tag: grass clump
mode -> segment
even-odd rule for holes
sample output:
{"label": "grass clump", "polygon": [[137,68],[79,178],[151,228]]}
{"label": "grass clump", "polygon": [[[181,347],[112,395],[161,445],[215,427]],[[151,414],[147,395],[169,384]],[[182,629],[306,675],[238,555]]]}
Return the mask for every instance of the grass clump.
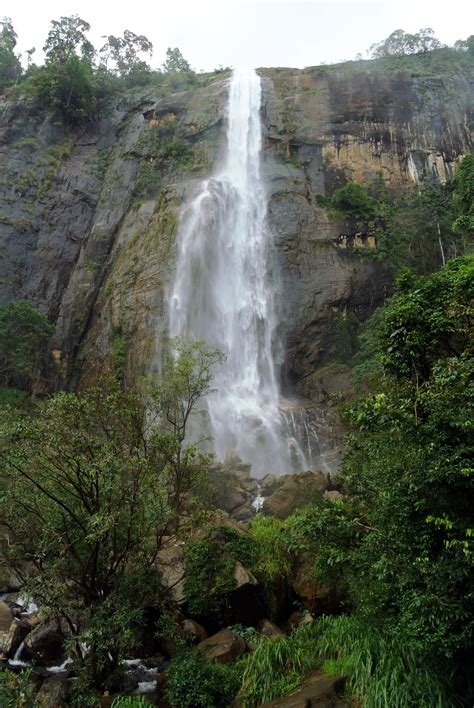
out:
{"label": "grass clump", "polygon": [[318,660],[316,649],[316,623],[295,629],[289,636],[274,638],[262,637],[255,651],[247,657],[242,679],[242,687],[239,698],[244,706],[257,706],[287,693],[297,687],[302,681],[309,670],[315,667]]}
{"label": "grass clump", "polygon": [[397,636],[369,627],[356,617],[341,616],[339,617],[321,617],[313,627],[315,638],[314,648],[325,672],[331,675],[342,674],[347,678],[348,688],[354,697],[361,701],[365,708],[379,708],[383,706],[429,708],[437,707],[446,708],[463,705],[461,700],[453,695],[446,676],[441,672],[428,667],[424,660],[423,654]]}

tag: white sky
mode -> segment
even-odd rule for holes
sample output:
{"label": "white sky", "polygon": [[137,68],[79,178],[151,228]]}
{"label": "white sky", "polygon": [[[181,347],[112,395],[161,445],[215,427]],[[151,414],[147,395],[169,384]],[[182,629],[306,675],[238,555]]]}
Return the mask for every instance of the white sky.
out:
{"label": "white sky", "polygon": [[469,0],[193,0],[116,0],[110,3],[91,0],[1,0],[0,16],[11,16],[18,36],[18,50],[23,51],[35,45],[37,51],[35,59],[38,64],[42,59],[41,51],[52,19],[77,14],[91,25],[90,39],[98,49],[102,44],[101,36],[108,34],[120,35],[126,29],[148,36],[154,46],[153,66],[158,68],[164,60],[166,48],[178,46],[194,69],[209,71],[219,66],[284,66],[301,67],[352,59],[359,51],[364,55],[370,45],[385,38],[396,28],[412,33],[423,27],[432,27],[440,40],[449,45],[474,33],[474,3]]}

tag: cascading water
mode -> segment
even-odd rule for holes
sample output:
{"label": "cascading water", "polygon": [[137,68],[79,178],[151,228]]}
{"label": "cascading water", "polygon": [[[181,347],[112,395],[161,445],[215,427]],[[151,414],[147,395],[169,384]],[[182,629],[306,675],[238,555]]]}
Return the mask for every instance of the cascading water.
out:
{"label": "cascading water", "polygon": [[230,84],[226,154],[222,167],[209,179],[202,183],[198,194],[183,210],[175,278],[170,295],[170,336],[184,334],[192,338],[204,338],[226,354],[226,362],[216,373],[214,383],[216,391],[206,398],[211,433],[216,458],[222,459],[228,449],[234,449],[243,460],[252,464],[252,475],[259,476],[270,471],[277,474],[306,467],[307,463],[279,408],[279,394],[273,353],[276,347],[276,319],[270,269],[271,242],[266,217],[266,199],[260,174],[261,132],[260,114],[261,94],[260,79],[254,71],[235,71]]}

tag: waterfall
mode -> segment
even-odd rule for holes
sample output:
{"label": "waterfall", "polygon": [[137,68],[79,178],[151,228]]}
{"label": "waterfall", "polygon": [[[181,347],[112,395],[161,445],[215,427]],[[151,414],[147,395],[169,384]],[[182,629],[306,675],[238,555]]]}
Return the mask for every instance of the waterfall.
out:
{"label": "waterfall", "polygon": [[306,460],[294,435],[288,433],[288,423],[279,408],[279,391],[274,353],[278,350],[274,297],[275,277],[272,273],[271,240],[266,215],[266,196],[260,173],[261,163],[262,134],[260,118],[261,84],[256,72],[236,70],[230,83],[227,123],[227,141],[225,158],[211,178],[201,183],[196,196],[185,205],[181,217],[175,278],[170,293],[170,336],[184,334],[194,339],[202,338],[213,344],[226,355],[226,362],[216,373],[214,384],[216,390],[206,400],[210,432],[216,457],[222,460],[228,449],[234,449],[244,461],[252,464],[252,474],[257,477],[269,472],[279,474],[306,467]]}

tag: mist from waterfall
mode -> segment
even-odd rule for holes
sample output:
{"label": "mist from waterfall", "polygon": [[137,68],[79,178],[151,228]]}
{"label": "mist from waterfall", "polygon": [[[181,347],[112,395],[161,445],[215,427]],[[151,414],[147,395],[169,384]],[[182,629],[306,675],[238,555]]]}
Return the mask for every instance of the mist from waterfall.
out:
{"label": "mist from waterfall", "polygon": [[226,362],[216,373],[214,384],[216,391],[209,395],[206,402],[213,449],[218,459],[223,459],[228,449],[234,449],[244,461],[252,464],[252,474],[257,477],[269,472],[278,474],[306,467],[306,461],[279,407],[279,391],[274,355],[277,350],[274,293],[271,270],[271,240],[266,217],[266,196],[260,173],[261,165],[262,131],[260,119],[261,83],[255,71],[235,70],[230,83],[227,123],[227,142],[224,160],[211,178],[202,182],[198,194],[185,206],[181,217],[175,278],[170,293],[170,336],[184,334],[194,339],[203,338],[214,345],[226,355]]}

